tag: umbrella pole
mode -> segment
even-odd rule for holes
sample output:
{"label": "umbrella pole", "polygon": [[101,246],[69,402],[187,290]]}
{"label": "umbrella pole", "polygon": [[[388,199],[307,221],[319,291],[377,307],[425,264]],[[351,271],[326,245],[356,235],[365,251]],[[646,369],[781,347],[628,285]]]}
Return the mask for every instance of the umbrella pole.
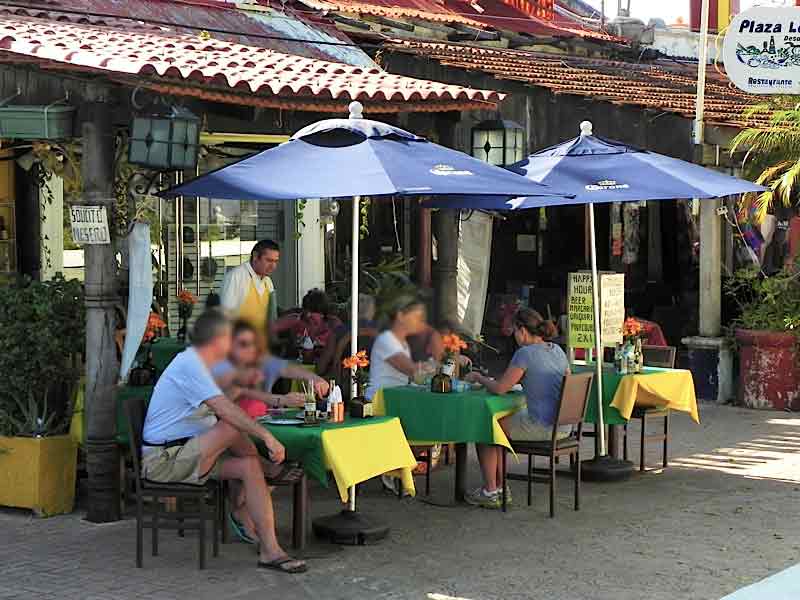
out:
{"label": "umbrella pole", "polygon": [[[352,207],[352,251],[351,256],[352,263],[351,286],[351,356],[354,356],[358,351],[358,307],[359,285],[359,269],[360,265],[359,252],[360,226],[360,196],[354,196]],[[349,489],[349,510],[356,511],[356,490],[354,485]],[[357,394],[356,385],[354,378],[355,369],[351,369],[351,392],[350,397],[355,398]]]}
{"label": "umbrella pole", "polygon": [[633,472],[633,463],[629,461],[624,461],[608,455],[606,442],[603,412],[603,352],[601,336],[599,293],[599,278],[597,264],[595,225],[593,204],[589,202],[589,220],[593,302],[595,345],[596,356],[595,360],[597,400],[597,419],[595,425],[595,430],[599,440],[599,455],[590,460],[582,461],[581,466],[582,479],[593,481],[619,481],[629,478]]}
{"label": "umbrella pole", "polygon": [[597,406],[596,434],[599,438],[600,456],[607,456],[607,451],[603,410],[603,392],[602,377],[603,351],[601,337],[599,291],[599,278],[597,264],[597,255],[594,210],[594,205],[589,203],[589,222],[593,304],[593,314],[596,356],[595,361],[596,374]]}
{"label": "umbrella pole", "polygon": [[[380,521],[366,516],[356,511],[356,485],[348,488],[348,507],[337,514],[317,518],[312,521],[312,528],[316,536],[338,544],[359,545],[376,542],[386,537],[389,532],[389,527]],[[360,196],[353,196],[352,237],[351,313],[351,354],[355,355],[358,350],[358,298],[359,254],[358,247],[360,235]],[[351,398],[356,397],[356,386],[351,372]]]}

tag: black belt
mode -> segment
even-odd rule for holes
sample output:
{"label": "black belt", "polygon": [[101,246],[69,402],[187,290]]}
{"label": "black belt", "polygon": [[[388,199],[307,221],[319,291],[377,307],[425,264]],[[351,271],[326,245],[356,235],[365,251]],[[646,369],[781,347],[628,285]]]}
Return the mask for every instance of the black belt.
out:
{"label": "black belt", "polygon": [[151,443],[144,440],[143,445],[153,447],[171,448],[173,447],[182,446],[192,439],[191,437],[187,437],[160,443]]}

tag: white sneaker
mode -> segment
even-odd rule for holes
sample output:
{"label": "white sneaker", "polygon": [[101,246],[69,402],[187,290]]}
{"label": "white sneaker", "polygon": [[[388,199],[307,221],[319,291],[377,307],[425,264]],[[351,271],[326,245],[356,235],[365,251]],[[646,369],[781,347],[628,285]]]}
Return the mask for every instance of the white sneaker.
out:
{"label": "white sneaker", "polygon": [[482,486],[465,495],[465,501],[469,504],[475,506],[479,506],[483,508],[494,509],[498,509],[502,508],[502,497],[498,489],[493,492],[487,492]]}

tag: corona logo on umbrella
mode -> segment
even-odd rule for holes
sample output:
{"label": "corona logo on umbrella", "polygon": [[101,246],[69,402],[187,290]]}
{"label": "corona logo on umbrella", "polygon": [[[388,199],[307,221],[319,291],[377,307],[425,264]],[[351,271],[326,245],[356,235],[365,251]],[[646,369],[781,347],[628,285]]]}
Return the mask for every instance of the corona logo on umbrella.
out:
{"label": "corona logo on umbrella", "polygon": [[473,172],[465,169],[457,169],[451,165],[443,164],[439,164],[430,169],[430,173],[434,175],[443,176],[469,176],[473,175]]}
{"label": "corona logo on umbrella", "polygon": [[616,180],[607,179],[596,182],[596,184],[589,184],[584,187],[588,191],[613,190],[623,189],[627,189],[630,187],[629,184],[623,183],[618,183]]}

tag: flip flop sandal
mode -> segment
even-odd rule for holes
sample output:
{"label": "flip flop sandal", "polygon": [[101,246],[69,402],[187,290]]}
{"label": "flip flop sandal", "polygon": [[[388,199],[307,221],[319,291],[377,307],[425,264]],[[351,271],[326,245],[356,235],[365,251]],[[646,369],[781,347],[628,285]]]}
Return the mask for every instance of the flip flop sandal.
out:
{"label": "flip flop sandal", "polygon": [[[288,574],[296,574],[305,573],[307,570],[307,564],[303,561],[286,556],[272,561],[266,562],[258,561],[257,567],[272,570]],[[290,563],[297,563],[293,566],[286,566]]]}
{"label": "flip flop sandal", "polygon": [[232,512],[228,512],[229,522],[231,527],[238,538],[242,541],[249,544],[257,544],[258,540],[254,539],[249,535],[241,522],[236,519]]}

